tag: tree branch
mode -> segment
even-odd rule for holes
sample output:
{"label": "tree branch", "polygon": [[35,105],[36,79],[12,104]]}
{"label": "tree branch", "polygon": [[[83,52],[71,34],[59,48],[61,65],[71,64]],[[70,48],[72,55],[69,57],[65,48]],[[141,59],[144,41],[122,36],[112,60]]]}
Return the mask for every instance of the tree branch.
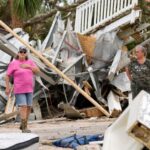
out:
{"label": "tree branch", "polygon": [[33,24],[44,22],[42,21],[50,17],[51,17],[56,14],[57,10],[55,9],[50,12],[46,14],[41,14],[37,16],[35,16],[35,17],[30,19],[27,21],[23,23],[23,27],[26,28],[24,27],[35,25]]}
{"label": "tree branch", "polygon": [[71,11],[76,9],[77,6],[78,8],[78,6],[88,0],[80,0],[75,3],[71,5],[68,5],[63,7],[56,5],[56,8],[60,11]]}
{"label": "tree branch", "polygon": [[[27,21],[23,23],[23,27],[26,28],[24,27],[35,25],[33,24],[41,23],[48,18],[51,17],[56,14],[57,11],[62,11],[63,13],[63,11],[67,12],[71,12],[75,10],[77,6],[78,6],[86,1],[87,0],[80,0],[75,3],[71,5],[66,5],[68,6],[61,7],[57,5],[55,5],[55,8],[53,10],[46,14],[41,14],[32,18]],[[58,0],[54,1],[55,2]]]}

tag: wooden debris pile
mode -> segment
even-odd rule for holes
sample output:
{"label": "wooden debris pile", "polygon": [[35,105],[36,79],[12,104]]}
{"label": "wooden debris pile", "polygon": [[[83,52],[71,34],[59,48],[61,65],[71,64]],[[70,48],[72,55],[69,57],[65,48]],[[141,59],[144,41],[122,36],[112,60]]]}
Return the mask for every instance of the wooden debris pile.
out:
{"label": "wooden debris pile", "polygon": [[[136,23],[131,25],[122,25],[119,30],[102,33],[89,36],[82,35],[73,31],[69,20],[66,27],[58,11],[55,17],[52,25],[47,36],[43,42],[39,41],[29,41],[29,35],[20,29],[15,29],[12,31],[9,29],[1,22],[1,26],[11,33],[0,35],[0,49],[1,61],[0,67],[1,71],[0,78],[3,79],[5,75],[7,66],[14,56],[16,56],[20,46],[26,46],[29,50],[29,57],[34,60],[41,70],[40,74],[36,78],[33,107],[33,119],[59,117],[64,115],[69,116],[74,116],[76,118],[80,118],[96,116],[98,117],[105,115],[108,117],[118,117],[124,109],[129,105],[130,82],[124,71],[124,67],[130,63],[130,55],[134,46],[139,43],[143,42],[143,45],[149,46],[149,30],[150,24],[146,22],[140,24],[138,19],[137,21],[139,24]],[[2,111],[1,113],[5,113],[5,108],[8,105],[9,101],[5,94],[5,82],[0,82],[1,91],[0,96],[0,107]],[[15,112],[16,108],[9,111],[9,114]],[[131,52],[127,51],[131,50]]]}

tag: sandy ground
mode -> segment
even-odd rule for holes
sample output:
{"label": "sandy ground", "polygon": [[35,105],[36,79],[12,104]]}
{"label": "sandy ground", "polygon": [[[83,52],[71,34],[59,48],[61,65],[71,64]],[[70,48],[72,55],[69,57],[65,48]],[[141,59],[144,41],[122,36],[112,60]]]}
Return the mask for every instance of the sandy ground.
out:
{"label": "sandy ground", "polygon": [[[51,143],[53,141],[61,138],[70,136],[74,134],[81,135],[88,135],[104,133],[106,129],[114,120],[115,119],[103,118],[93,118],[78,120],[68,120],[65,118],[59,118],[55,119],[52,119],[36,121],[29,122],[29,127],[33,133],[37,134],[40,138],[39,146],[39,150],[61,150],[64,148],[60,148],[52,146]],[[6,123],[2,125],[0,125],[0,132],[3,133],[18,132],[22,132],[18,129],[19,127],[19,123],[15,123],[11,122],[13,123]]]}

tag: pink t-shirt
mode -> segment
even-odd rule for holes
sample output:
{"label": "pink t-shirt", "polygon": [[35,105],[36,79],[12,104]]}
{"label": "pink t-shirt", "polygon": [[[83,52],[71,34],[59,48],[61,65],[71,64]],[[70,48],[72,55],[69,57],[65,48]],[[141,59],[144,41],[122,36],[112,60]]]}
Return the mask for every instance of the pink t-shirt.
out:
{"label": "pink t-shirt", "polygon": [[19,61],[21,60],[13,60],[9,65],[7,70],[7,74],[8,76],[12,76],[14,80],[14,92],[15,94],[24,93],[28,93],[33,92],[34,84],[34,75],[31,69],[25,69],[20,67],[21,64],[28,64],[32,66],[32,67],[36,67],[36,64],[31,60]]}

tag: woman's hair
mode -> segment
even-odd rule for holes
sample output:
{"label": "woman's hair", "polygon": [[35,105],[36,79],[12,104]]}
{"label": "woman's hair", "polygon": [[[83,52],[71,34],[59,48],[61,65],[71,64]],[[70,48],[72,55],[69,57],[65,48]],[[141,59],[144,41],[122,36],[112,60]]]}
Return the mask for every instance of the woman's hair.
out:
{"label": "woman's hair", "polygon": [[[18,53],[21,51],[26,51],[27,53],[27,49],[23,47],[20,47]],[[18,60],[19,59],[19,55],[17,54],[18,55],[14,58]],[[28,60],[28,56],[27,57],[26,55],[25,60]]]}
{"label": "woman's hair", "polygon": [[140,49],[144,54],[145,58],[147,55],[147,49],[141,45],[137,45],[136,48],[136,49]]}
{"label": "woman's hair", "polygon": [[[19,59],[19,55],[17,54],[18,55],[14,58],[18,60]],[[28,60],[28,56],[27,57],[26,55],[25,60]]]}

